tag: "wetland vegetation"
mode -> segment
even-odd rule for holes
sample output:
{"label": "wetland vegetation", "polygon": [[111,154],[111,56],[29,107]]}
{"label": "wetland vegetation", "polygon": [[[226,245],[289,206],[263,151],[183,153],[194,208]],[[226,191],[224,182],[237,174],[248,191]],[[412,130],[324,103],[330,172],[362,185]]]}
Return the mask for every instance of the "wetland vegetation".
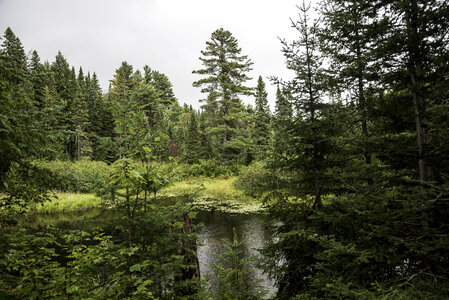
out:
{"label": "wetland vegetation", "polygon": [[199,77],[193,84],[204,94],[199,111],[178,101],[168,76],[148,66],[137,69],[125,61],[117,68],[106,93],[102,91],[96,74],[72,67],[60,51],[52,62],[41,61],[37,51],[27,52],[11,28],[7,28],[1,40],[0,61],[0,299],[449,299],[449,6],[447,1],[431,0],[369,1],[325,0],[316,5],[320,21],[311,19],[311,5],[300,4],[292,26],[297,36],[293,41],[281,40],[282,51],[293,78],[267,78],[277,89],[274,111],[269,109],[265,78],[259,77],[256,86],[247,85],[254,64],[231,32],[221,27],[213,32],[200,54],[201,68],[192,72]]}

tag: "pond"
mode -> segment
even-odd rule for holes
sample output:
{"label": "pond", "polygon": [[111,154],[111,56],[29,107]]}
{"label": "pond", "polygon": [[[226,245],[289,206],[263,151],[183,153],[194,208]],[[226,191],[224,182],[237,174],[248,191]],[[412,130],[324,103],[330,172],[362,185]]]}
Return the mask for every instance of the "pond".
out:
{"label": "pond", "polygon": [[[235,228],[239,241],[243,241],[243,252],[246,257],[259,255],[258,249],[262,248],[271,241],[269,230],[270,223],[266,222],[266,218],[259,214],[233,214],[222,212],[216,212],[202,211],[197,215],[197,220],[203,223],[204,225],[198,234],[198,245],[197,252],[200,265],[200,272],[202,279],[207,279],[209,283],[209,288],[215,288],[216,282],[211,264],[216,263],[218,254],[224,254],[227,250],[227,246],[225,241],[232,242],[233,238],[233,228]],[[269,296],[276,291],[273,282],[259,269],[255,268],[253,274],[252,280],[259,280],[263,288],[268,291]]]}
{"label": "pond", "polygon": [[[211,264],[217,263],[217,255],[225,253],[227,250],[226,241],[233,242],[233,228],[235,228],[239,241],[243,241],[243,255],[247,257],[260,255],[257,249],[263,248],[266,244],[271,242],[269,231],[270,224],[262,214],[233,214],[220,211],[199,211],[195,221],[204,224],[198,232],[197,251],[200,268],[201,279],[207,280],[208,284],[208,288],[212,289],[216,288],[217,284]],[[106,232],[113,232],[114,223],[107,221],[115,218],[120,212],[113,210],[92,209],[85,212],[49,214],[36,215],[32,221],[32,227],[37,227],[49,225],[53,225],[61,228],[85,230],[89,231],[94,229],[100,227]],[[258,280],[260,285],[271,295],[276,291],[273,283],[260,269],[254,268],[251,280]]]}

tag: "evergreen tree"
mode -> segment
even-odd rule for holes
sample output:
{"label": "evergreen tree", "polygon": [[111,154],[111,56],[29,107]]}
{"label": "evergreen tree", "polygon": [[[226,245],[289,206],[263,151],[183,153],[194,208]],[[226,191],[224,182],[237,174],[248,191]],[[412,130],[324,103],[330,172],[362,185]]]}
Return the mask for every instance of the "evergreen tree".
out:
{"label": "evergreen tree", "polygon": [[156,92],[156,97],[159,99],[160,103],[167,106],[178,101],[174,94],[172,84],[169,79],[166,75],[150,68],[147,64],[143,69],[144,71],[144,76],[146,84],[151,84],[154,88]]}
{"label": "evergreen tree", "polygon": [[8,81],[15,85],[24,84],[28,73],[26,56],[21,42],[19,38],[15,36],[15,35],[9,26],[4,33],[2,46],[4,55],[3,58],[3,66],[6,77]]}
{"label": "evergreen tree", "polygon": [[134,97],[133,92],[136,85],[135,77],[133,75],[133,67],[126,62],[122,62],[122,65],[117,69],[112,82],[112,88],[110,91],[110,100],[113,106],[113,113],[115,121],[115,130],[118,136],[119,148],[119,158],[122,159],[134,155],[135,153],[144,142],[144,136],[148,130],[147,125],[147,120],[142,109],[142,106],[138,99]]}
{"label": "evergreen tree", "polygon": [[211,158],[215,156],[213,150],[210,139],[210,135],[207,133],[207,129],[205,119],[205,114],[204,112],[200,114],[199,121],[199,148],[200,146],[199,154],[199,158],[203,159],[207,159]]}
{"label": "evergreen tree", "polygon": [[241,141],[238,139],[244,107],[239,96],[251,94],[251,89],[243,84],[250,78],[245,74],[250,71],[252,63],[247,56],[241,54],[241,48],[238,47],[237,39],[228,31],[221,28],[212,33],[211,40],[206,42],[206,49],[201,52],[204,57],[199,57],[205,68],[199,70],[193,71],[193,73],[208,76],[193,83],[194,87],[203,87],[201,92],[208,94],[203,107],[208,115],[214,118],[214,122],[210,126],[208,130],[215,138],[216,147],[220,149],[222,161],[235,159],[243,149]]}
{"label": "evergreen tree", "polygon": [[324,77],[323,60],[319,51],[318,30],[318,25],[316,21],[311,23],[308,13],[310,6],[304,3],[299,8],[300,12],[299,20],[291,23],[299,34],[299,39],[290,44],[283,40],[283,51],[287,61],[287,67],[295,72],[295,79],[288,84],[288,92],[292,95],[296,110],[295,128],[293,133],[294,137],[290,148],[291,154],[286,163],[291,167],[301,171],[301,178],[299,183],[304,193],[314,195],[313,207],[321,206],[321,197],[325,191],[329,180],[324,180],[325,174],[330,166],[326,159],[330,157],[327,152],[331,150],[328,144],[329,139],[327,136],[330,125],[326,117],[326,105],[323,100],[324,94]]}
{"label": "evergreen tree", "polygon": [[290,139],[289,136],[289,132],[292,128],[293,116],[292,108],[291,104],[278,85],[276,94],[275,111],[273,122],[273,126],[274,132],[272,150],[273,148],[274,162],[279,162],[279,156],[283,156],[289,144]]}
{"label": "evergreen tree", "polygon": [[87,141],[88,119],[87,94],[87,89],[85,80],[83,72],[81,67],[80,67],[77,79],[77,84],[76,95],[74,99],[71,115],[73,124],[75,138],[76,156],[77,160],[80,161],[83,154],[87,155],[88,149]]}
{"label": "evergreen tree", "polygon": [[3,189],[4,177],[6,173],[10,168],[11,164],[21,161],[26,158],[26,155],[32,153],[36,146],[32,131],[33,125],[32,115],[30,115],[31,104],[25,90],[25,82],[28,70],[25,55],[22,44],[9,27],[4,32],[2,47],[0,49],[0,102],[0,151],[2,154],[0,157],[0,193]]}
{"label": "evergreen tree", "polygon": [[[438,133],[447,123],[436,110],[447,112],[447,83],[447,69],[442,62],[448,53],[443,32],[447,32],[447,6],[438,1],[432,3],[416,1],[379,2],[353,1],[327,1],[325,21],[332,36],[327,36],[329,49],[324,49],[334,61],[331,70],[340,89],[353,90],[353,101],[343,106],[341,102],[330,103],[302,102],[298,94],[292,93],[297,108],[295,126],[291,126],[292,144],[285,153],[291,171],[299,177],[310,174],[304,166],[312,166],[309,154],[313,154],[316,144],[324,156],[314,170],[321,170],[325,180],[324,193],[333,195],[324,206],[316,205],[313,210],[305,200],[296,201],[294,196],[303,196],[300,190],[295,193],[277,194],[276,201],[270,207],[272,217],[283,222],[277,231],[281,239],[266,248],[267,261],[277,280],[279,298],[381,298],[387,295],[399,298],[444,298],[447,294],[447,248],[439,242],[447,237],[447,200],[448,188],[437,179],[429,186],[428,181],[435,176],[434,155],[447,147]],[[297,82],[309,89],[300,90],[306,97],[318,86],[320,91],[330,90],[329,86],[311,85],[296,73],[297,79],[289,90],[293,92]],[[291,59],[301,66],[309,66],[307,56],[292,52]],[[446,156],[442,155],[438,166],[440,178],[447,177]],[[310,122],[312,109],[310,104],[314,105],[318,114],[314,123]],[[383,63],[374,75],[371,68],[378,63]],[[297,44],[305,46],[313,41],[303,39]],[[278,262],[281,256],[285,263],[279,268]],[[313,143],[314,132],[318,138],[318,144]],[[311,80],[314,76],[307,76],[310,82],[327,82]],[[312,63],[306,71],[315,69]],[[417,155],[407,154],[416,149]],[[296,186],[294,179],[288,181]],[[367,122],[365,131],[363,121]],[[336,175],[344,180],[337,180]]]}
{"label": "evergreen tree", "polygon": [[414,129],[416,137],[416,149],[417,171],[419,179],[423,185],[435,179],[434,169],[436,164],[441,166],[441,162],[434,161],[433,153],[432,138],[429,132],[431,125],[428,120],[427,106],[431,103],[442,103],[446,89],[442,88],[447,77],[447,68],[448,48],[447,29],[449,25],[449,21],[446,16],[449,12],[449,6],[443,1],[434,0],[430,1],[412,0],[410,1],[399,1],[392,3],[384,3],[384,9],[389,12],[388,17],[389,25],[397,28],[383,43],[385,50],[381,55],[386,68],[385,77],[388,86],[396,90],[405,89],[410,96],[408,106],[413,108],[414,120]]}
{"label": "evergreen tree", "polygon": [[86,78],[86,92],[88,112],[88,134],[89,142],[92,148],[92,155],[95,160],[102,160],[111,161],[115,160],[116,150],[113,143],[113,137],[115,136],[114,129],[114,122],[111,107],[106,101],[107,97],[103,97],[101,88],[100,88],[97,76],[94,72],[91,78],[90,73],[89,72]]}
{"label": "evergreen tree", "polygon": [[254,139],[257,149],[259,157],[264,157],[269,149],[271,134],[271,120],[270,111],[268,105],[267,93],[265,89],[265,84],[261,76],[259,76],[255,94],[254,134]]}
{"label": "evergreen tree", "polygon": [[194,163],[198,162],[200,151],[199,147],[200,147],[199,138],[198,140],[199,134],[198,123],[196,111],[192,110],[189,115],[189,121],[185,141],[185,149],[184,160],[188,163]]}
{"label": "evergreen tree", "polygon": [[374,48],[383,29],[384,20],[378,18],[377,10],[379,7],[377,1],[341,0],[326,0],[320,5],[324,23],[319,34],[322,41],[321,47],[323,54],[329,56],[331,63],[331,70],[340,70],[336,72],[328,72],[334,75],[331,80],[337,93],[348,93],[351,100],[357,105],[360,122],[361,137],[355,139],[362,151],[366,163],[370,165],[372,158],[372,149],[368,146],[369,134],[368,121],[369,94],[373,92],[373,86],[380,86],[378,82],[378,71],[380,67]]}
{"label": "evergreen tree", "polygon": [[45,90],[45,75],[43,66],[40,61],[40,57],[35,49],[32,53],[29,64],[30,74],[30,78],[32,86],[33,94],[33,101],[37,107],[42,108],[44,99],[43,101]]}
{"label": "evergreen tree", "polygon": [[62,100],[66,101],[74,95],[69,95],[68,86],[69,88],[69,83],[71,76],[71,72],[69,64],[65,58],[59,50],[55,58],[55,60],[52,64],[52,68],[54,82],[56,91]]}

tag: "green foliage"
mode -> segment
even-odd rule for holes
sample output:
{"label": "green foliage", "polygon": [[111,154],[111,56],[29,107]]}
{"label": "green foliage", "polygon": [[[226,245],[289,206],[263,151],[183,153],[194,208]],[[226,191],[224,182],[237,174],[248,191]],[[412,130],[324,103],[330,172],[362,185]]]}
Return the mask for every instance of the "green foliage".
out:
{"label": "green foliage", "polygon": [[3,188],[0,195],[0,226],[17,223],[17,218],[24,214],[28,211],[30,205],[40,204],[46,201],[49,201],[51,197],[49,191],[52,184],[52,176],[46,169],[37,167],[26,161],[22,161],[21,163],[13,163],[4,178],[3,184]]}
{"label": "green foliage", "polygon": [[106,163],[98,161],[91,161],[87,159],[75,162],[67,161],[61,161],[57,160],[53,161],[44,161],[42,160],[34,161],[34,164],[39,167],[44,168],[52,172],[54,175],[51,188],[58,191],[67,192],[92,193],[101,194],[107,187],[112,169]]}
{"label": "green foliage", "polygon": [[253,139],[258,152],[257,156],[262,158],[267,155],[269,149],[271,137],[271,121],[270,110],[268,106],[268,101],[267,97],[268,95],[265,89],[265,84],[261,76],[259,76],[257,85],[255,93],[255,102],[254,125],[254,135]]}
{"label": "green foliage", "polygon": [[45,201],[33,206],[33,205],[28,204],[28,208],[38,213],[49,213],[53,214],[65,212],[85,212],[90,209],[95,208],[105,208],[105,201],[100,197],[93,194],[67,193],[54,193],[50,200]]}
{"label": "green foliage", "polygon": [[240,174],[234,184],[236,188],[244,191],[244,193],[253,197],[257,197],[261,196],[264,192],[272,191],[280,187],[280,174],[272,170],[268,169],[263,161],[254,162],[248,166],[243,168]]}
{"label": "green foliage", "polygon": [[192,111],[190,114],[187,132],[186,134],[185,149],[184,160],[188,163],[196,163],[201,156],[200,147],[200,142],[197,137],[200,135],[198,126],[197,115],[195,111]]}
{"label": "green foliage", "polygon": [[194,82],[192,86],[199,87],[203,87],[201,92],[207,94],[207,98],[203,100],[204,104],[206,123],[206,130],[212,141],[214,146],[219,152],[221,161],[235,161],[244,148],[239,141],[243,135],[241,129],[244,128],[245,117],[244,112],[244,107],[239,96],[251,94],[251,89],[243,84],[250,78],[245,74],[250,71],[252,63],[246,55],[241,55],[241,48],[239,48],[237,39],[228,31],[221,28],[211,33],[211,41],[206,42],[206,49],[201,52],[204,57],[200,57],[204,68],[192,72],[196,74],[206,75],[206,77]]}
{"label": "green foliage", "polygon": [[218,288],[213,299],[227,300],[236,299],[240,300],[247,299],[263,299],[263,296],[267,293],[261,287],[258,282],[252,282],[250,278],[253,271],[252,265],[255,259],[254,257],[249,257],[243,258],[243,253],[242,246],[245,241],[239,242],[235,229],[233,229],[234,234],[232,242],[224,241],[227,245],[227,251],[222,255],[218,255],[218,263],[211,265],[213,266],[218,283]]}
{"label": "green foliage", "polygon": [[[372,298],[381,297],[390,293],[409,294],[414,298],[419,298],[420,293],[431,293],[434,289],[433,285],[445,285],[445,266],[447,262],[444,257],[445,239],[446,234],[437,227],[438,217],[431,221],[428,228],[422,228],[423,218],[436,208],[443,214],[447,213],[447,204],[437,200],[436,206],[419,207],[415,205],[421,201],[419,193],[408,193],[406,188],[398,188],[391,192],[378,187],[377,191],[365,196],[347,195],[335,198],[321,210],[311,210],[307,203],[290,201],[286,198],[277,197],[278,201],[271,206],[271,213],[284,223],[278,229],[279,239],[276,243],[267,247],[265,256],[270,267],[275,272],[279,287],[279,296],[285,299],[298,293],[304,298],[356,298],[366,294]],[[286,258],[285,264],[277,265],[280,257]],[[420,285],[419,291],[411,292],[415,285]],[[429,273],[431,267],[433,273]]]}
{"label": "green foliage", "polygon": [[[171,299],[178,296],[194,296],[200,286],[196,273],[198,269],[195,253],[196,229],[191,220],[195,215],[189,208],[180,203],[173,206],[157,206],[156,199],[146,199],[147,192],[155,193],[168,183],[173,171],[152,163],[137,163],[123,159],[116,166],[118,174],[114,175],[114,182],[120,188],[126,189],[123,200],[124,215],[110,221],[114,226],[115,238],[103,235],[74,231],[63,231],[48,229],[30,233],[23,228],[18,231],[14,229],[7,233],[2,232],[0,247],[5,248],[0,257],[0,262],[5,267],[0,270],[0,281],[5,295],[22,298],[52,298],[56,297],[93,298],[109,298],[113,297],[147,299]],[[145,192],[145,198],[140,198],[141,192]]]}
{"label": "green foliage", "polygon": [[198,163],[193,164],[189,165],[185,165],[183,170],[184,176],[189,177],[207,177],[211,178],[220,177],[228,177],[233,176],[238,174],[240,170],[240,166],[236,164],[226,165],[221,164],[215,159],[203,160],[205,159],[200,159]]}
{"label": "green foliage", "polygon": [[[433,92],[424,92],[427,86],[438,85],[439,80],[430,79],[440,66],[437,58],[447,57],[447,50],[440,49],[438,29],[449,27],[446,20],[436,21],[435,16],[447,11],[447,6],[435,1],[430,11],[422,1],[407,1],[399,3],[352,1],[324,1],[321,7],[324,17],[325,26],[304,26],[309,22],[305,14],[293,25],[301,34],[300,39],[284,48],[288,66],[295,71],[297,77],[286,85],[284,95],[294,103],[292,122],[285,127],[287,134],[277,133],[275,120],[275,141],[288,141],[281,146],[275,144],[271,167],[291,175],[287,180],[288,189],[274,191],[266,200],[271,216],[282,223],[276,230],[277,241],[265,249],[266,268],[277,281],[279,298],[316,299],[366,299],[447,298],[447,243],[442,241],[446,236],[447,200],[447,187],[444,181],[430,175],[435,167],[443,174],[444,156],[437,162],[432,160],[432,155],[447,147],[442,145],[438,132],[446,127],[446,122],[434,115],[434,105],[445,112],[447,88],[437,88]],[[429,40],[423,30],[423,19],[428,20],[427,26],[435,21],[439,23]],[[333,195],[320,205],[314,205],[320,193]],[[427,120],[428,108],[433,120],[440,119],[431,125]],[[324,70],[323,57],[329,58],[328,70]],[[331,102],[323,103],[323,96],[327,94]],[[342,95],[348,95],[348,103],[341,101]],[[300,9],[304,13],[308,7],[304,4]],[[314,196],[315,202],[303,201]],[[426,53],[435,53],[432,59]]]}
{"label": "green foliage", "polygon": [[[71,231],[65,233],[50,228],[40,233],[30,234],[22,230],[15,234],[11,234],[7,236],[11,247],[2,259],[5,270],[1,274],[4,296],[32,299],[43,298],[58,298],[62,297],[90,299],[101,299],[113,297],[128,297],[142,299],[170,298],[167,291],[163,297],[162,292],[155,287],[155,281],[168,283],[169,279],[157,273],[157,261],[153,260],[155,256],[145,258],[139,250],[139,246],[131,248],[112,242],[111,238],[102,234],[90,234],[85,232]],[[143,251],[147,254],[157,252],[156,247],[151,247],[149,251]],[[173,271],[173,266],[169,265],[166,271]],[[168,245],[165,241],[159,245]]]}

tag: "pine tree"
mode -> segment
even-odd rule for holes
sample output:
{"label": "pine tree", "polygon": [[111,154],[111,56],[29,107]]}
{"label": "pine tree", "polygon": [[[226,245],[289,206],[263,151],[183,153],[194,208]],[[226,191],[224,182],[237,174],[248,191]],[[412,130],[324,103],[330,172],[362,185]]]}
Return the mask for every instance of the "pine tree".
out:
{"label": "pine tree", "polygon": [[247,56],[241,54],[241,48],[238,47],[237,39],[228,31],[221,28],[212,33],[211,40],[206,42],[206,49],[201,52],[204,57],[199,57],[205,68],[198,70],[192,72],[196,74],[208,76],[193,83],[194,87],[203,87],[201,92],[208,94],[203,107],[208,115],[214,118],[213,124],[209,123],[211,128],[207,129],[211,134],[215,136],[215,145],[220,149],[222,161],[235,159],[242,150],[242,144],[238,139],[244,107],[239,96],[251,94],[251,89],[243,84],[250,78],[245,74],[250,71],[252,63]]}

